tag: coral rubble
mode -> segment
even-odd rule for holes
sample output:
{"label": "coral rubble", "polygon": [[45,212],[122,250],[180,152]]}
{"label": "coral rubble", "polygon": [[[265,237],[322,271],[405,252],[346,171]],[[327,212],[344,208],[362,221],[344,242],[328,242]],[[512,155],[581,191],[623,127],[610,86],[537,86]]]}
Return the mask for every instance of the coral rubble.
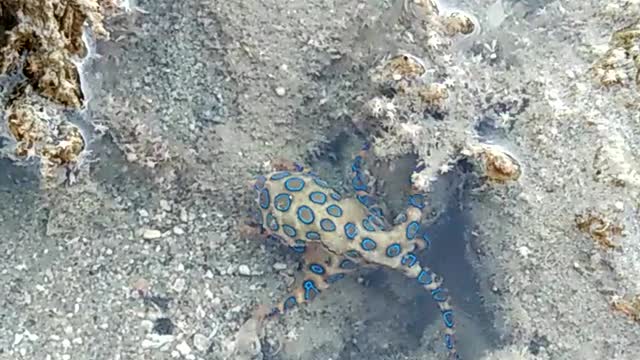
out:
{"label": "coral rubble", "polygon": [[61,107],[76,109],[83,107],[84,96],[81,86],[79,69],[83,60],[90,52],[85,43],[85,24],[89,24],[94,36],[109,37],[103,25],[103,11],[115,9],[116,4],[110,0],[17,0],[5,0],[0,5],[0,15],[3,24],[0,29],[0,74],[20,74],[23,80],[14,86],[11,95],[3,105],[7,131],[15,142],[12,157],[17,160],[37,157],[41,163],[41,174],[47,179],[53,177],[60,168],[74,168],[86,147],[86,141],[77,126],[65,120],[60,111]]}

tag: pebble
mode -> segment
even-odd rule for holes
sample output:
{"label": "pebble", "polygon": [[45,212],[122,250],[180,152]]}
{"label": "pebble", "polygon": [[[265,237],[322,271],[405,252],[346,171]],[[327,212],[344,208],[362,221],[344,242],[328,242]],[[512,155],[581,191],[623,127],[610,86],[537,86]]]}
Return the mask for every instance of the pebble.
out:
{"label": "pebble", "polygon": [[160,238],[162,235],[162,234],[159,230],[151,229],[146,229],[143,234],[143,238],[146,240],[151,240]]}
{"label": "pebble", "polygon": [[195,334],[193,339],[193,343],[195,347],[198,351],[205,352],[208,348],[208,341],[207,337],[201,334]]}
{"label": "pebble", "polygon": [[152,321],[146,319],[141,321],[140,326],[146,333],[150,333],[152,330],[154,325]]}
{"label": "pebble", "polygon": [[186,356],[190,354],[191,353],[191,349],[189,345],[185,342],[187,341],[183,341],[177,345],[176,348],[179,352],[181,355]]}
{"label": "pebble", "polygon": [[149,215],[150,215],[148,211],[144,209],[140,209],[138,212],[141,217],[149,217]]}
{"label": "pebble", "polygon": [[164,211],[169,212],[171,211],[171,207],[167,200],[162,199],[164,200],[160,200],[160,206]]}
{"label": "pebble", "polygon": [[180,208],[180,213],[179,217],[182,222],[184,223],[188,222],[188,214],[186,210],[187,209],[182,208],[181,210]]}
{"label": "pebble", "polygon": [[184,230],[181,228],[177,226],[176,225],[173,229],[174,234],[178,235],[182,235],[184,234]]}
{"label": "pebble", "polygon": [[284,87],[276,87],[275,89],[275,93],[279,96],[284,96],[286,93],[286,91]]}
{"label": "pebble", "polygon": [[243,264],[238,267],[238,272],[240,275],[247,276],[251,276],[251,271],[249,267],[247,265]]}
{"label": "pebble", "polygon": [[274,269],[278,271],[279,271],[287,269],[287,264],[278,262],[276,262],[273,266]]}
{"label": "pebble", "polygon": [[174,335],[164,335],[152,334],[148,334],[147,336],[141,343],[142,348],[159,348],[168,343],[172,342],[174,339]]}
{"label": "pebble", "polygon": [[183,292],[186,286],[186,282],[183,278],[179,278],[174,282],[173,287],[176,292]]}

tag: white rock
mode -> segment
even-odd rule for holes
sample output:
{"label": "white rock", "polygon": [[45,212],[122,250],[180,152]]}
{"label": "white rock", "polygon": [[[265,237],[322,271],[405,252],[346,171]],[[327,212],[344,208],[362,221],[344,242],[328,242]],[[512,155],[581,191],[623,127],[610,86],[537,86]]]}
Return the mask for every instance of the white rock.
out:
{"label": "white rock", "polygon": [[190,354],[191,353],[191,349],[189,345],[185,342],[187,341],[182,341],[181,343],[176,346],[176,348],[180,353],[181,355],[186,356]]}
{"label": "white rock", "polygon": [[208,348],[208,341],[207,337],[201,334],[195,334],[193,339],[193,343],[195,347],[198,351],[205,352]]}
{"label": "white rock", "polygon": [[142,348],[159,348],[166,344],[171,343],[174,339],[174,335],[164,335],[152,334],[148,334],[146,338],[141,343]]}
{"label": "white rock", "polygon": [[180,210],[180,214],[179,216],[180,220],[184,223],[188,222],[188,214],[186,210],[187,209],[181,208]]}
{"label": "white rock", "polygon": [[287,269],[287,264],[278,262],[276,262],[273,266],[274,269],[278,271],[279,271]]}
{"label": "white rock", "polygon": [[171,211],[171,207],[167,200],[162,199],[164,200],[160,200],[160,206],[164,211],[169,212]]}
{"label": "white rock", "polygon": [[148,333],[152,331],[154,325],[152,321],[148,320],[142,320],[140,324],[141,328],[146,332]]}
{"label": "white rock", "polygon": [[251,271],[249,267],[247,265],[243,264],[238,267],[238,273],[241,275],[245,276],[249,276],[251,275]]}
{"label": "white rock", "polygon": [[176,225],[173,229],[174,234],[178,235],[182,235],[184,234],[184,230],[181,228],[177,226]]}
{"label": "white rock", "polygon": [[14,339],[13,346],[20,344],[24,337],[24,335],[22,334],[17,333],[14,335]]}
{"label": "white rock", "polygon": [[151,229],[146,229],[143,234],[143,238],[146,240],[151,240],[160,238],[162,235],[162,234],[159,230]]}
{"label": "white rock", "polygon": [[278,96],[284,96],[286,93],[286,89],[283,87],[277,87],[276,86],[275,91]]}
{"label": "white rock", "polygon": [[173,289],[177,292],[183,292],[186,286],[186,281],[182,278],[177,278],[173,285]]}

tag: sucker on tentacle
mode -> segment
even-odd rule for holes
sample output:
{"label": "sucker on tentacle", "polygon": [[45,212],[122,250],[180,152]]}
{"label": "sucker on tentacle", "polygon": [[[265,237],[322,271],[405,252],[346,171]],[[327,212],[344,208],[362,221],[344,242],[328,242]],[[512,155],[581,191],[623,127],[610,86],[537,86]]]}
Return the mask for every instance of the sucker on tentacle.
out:
{"label": "sucker on tentacle", "polygon": [[367,154],[366,147],[354,159],[351,169],[350,183],[355,193],[355,197],[344,197],[313,172],[305,172],[302,166],[293,162],[278,162],[279,171],[257,178],[253,186],[257,194],[257,208],[255,220],[265,235],[275,238],[295,251],[303,254],[303,269],[290,294],[272,310],[269,316],[281,314],[297,305],[311,301],[332,284],[362,266],[383,266],[401,271],[409,278],[413,278],[426,289],[439,307],[442,320],[445,326],[445,344],[452,359],[459,359],[454,339],[455,327],[448,291],[442,287],[442,279],[418,261],[415,253],[431,245],[427,234],[420,235],[420,223],[424,206],[424,195],[416,193],[409,195],[407,210],[398,215],[392,225],[388,223],[378,202],[372,194],[363,167]]}

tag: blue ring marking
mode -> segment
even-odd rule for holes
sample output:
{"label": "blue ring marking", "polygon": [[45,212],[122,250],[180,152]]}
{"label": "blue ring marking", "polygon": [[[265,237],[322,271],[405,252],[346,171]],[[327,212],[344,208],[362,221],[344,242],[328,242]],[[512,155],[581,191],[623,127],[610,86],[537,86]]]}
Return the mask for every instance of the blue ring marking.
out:
{"label": "blue ring marking", "polygon": [[377,246],[377,245],[375,241],[369,238],[364,238],[361,243],[361,245],[362,249],[366,251],[370,251],[374,250]]}
{"label": "blue ring marking", "polygon": [[256,190],[260,190],[265,187],[264,186],[267,180],[265,176],[264,175],[260,175],[256,177],[256,182],[254,183],[254,187]]}
{"label": "blue ring marking", "polygon": [[431,275],[428,271],[423,268],[417,278],[417,280],[420,284],[427,285],[431,284],[432,283],[432,279]]}
{"label": "blue ring marking", "polygon": [[297,232],[295,228],[289,225],[285,224],[283,224],[282,227],[283,232],[288,236],[292,238],[296,237]]}
{"label": "blue ring marking", "polygon": [[277,195],[274,199],[274,207],[278,210],[282,212],[284,212],[288,211],[290,207],[292,202],[291,199],[291,195],[287,193],[282,193]]}
{"label": "blue ring marking", "polygon": [[403,223],[408,219],[407,214],[403,212],[403,213],[398,214],[398,215],[394,220],[394,225],[397,225]]}
{"label": "blue ring marking", "polygon": [[259,197],[259,201],[260,207],[266,210],[269,207],[270,203],[270,198],[269,191],[267,188],[263,188],[260,193]]}
{"label": "blue ring marking", "polygon": [[272,214],[273,213],[268,213],[266,216],[266,224],[271,230],[276,231],[279,229],[279,225],[276,219]]}
{"label": "blue ring marking", "polygon": [[345,255],[352,258],[359,258],[361,255],[355,250],[350,250],[346,252]]}
{"label": "blue ring marking", "polygon": [[399,255],[402,251],[400,244],[396,243],[394,243],[387,247],[386,251],[386,255],[389,257],[395,257]]}
{"label": "blue ring marking", "polygon": [[352,182],[352,187],[353,187],[355,191],[367,191],[367,183],[366,185],[365,180],[363,177],[362,173],[358,171],[356,171],[356,175],[353,177]]}
{"label": "blue ring marking", "polygon": [[298,253],[304,253],[306,249],[306,243],[305,241],[301,239],[297,239],[296,241],[295,239],[295,245],[289,247],[295,252]]}
{"label": "blue ring marking", "polygon": [[322,205],[323,204],[327,201],[327,197],[324,193],[317,191],[313,191],[315,192],[310,193],[309,198],[310,201],[314,203]]}
{"label": "blue ring marking", "polygon": [[402,265],[406,265],[410,268],[414,266],[416,264],[417,260],[417,259],[416,255],[412,253],[408,253],[401,259],[401,263]]}
{"label": "blue ring marking", "polygon": [[365,194],[366,195],[356,195],[356,197],[361,204],[368,208],[373,205],[375,204],[375,203],[374,199],[370,196]]}
{"label": "blue ring marking", "polygon": [[325,181],[319,178],[316,177],[313,179],[315,184],[321,187],[325,188],[329,188],[329,184]]}
{"label": "blue ring marking", "polygon": [[355,157],[351,168],[353,172],[354,172],[358,171],[361,167],[362,163],[362,156],[359,155]]}
{"label": "blue ring marking", "polygon": [[340,217],[343,215],[343,211],[342,208],[336,205],[331,205],[326,208],[328,214],[334,217]]}
{"label": "blue ring marking", "polygon": [[454,326],[453,313],[453,311],[451,310],[447,310],[443,312],[442,313],[442,317],[446,327],[451,328]]}
{"label": "blue ring marking", "polygon": [[291,174],[287,171],[282,171],[284,172],[279,172],[272,175],[270,179],[273,180],[279,180],[284,178],[290,175]]}
{"label": "blue ring marking", "polygon": [[306,246],[300,245],[295,245],[290,247],[294,252],[299,253],[304,253],[306,250]]}
{"label": "blue ring marking", "polygon": [[[313,280],[305,280],[303,283],[303,289],[305,290],[304,297],[305,300],[309,300],[316,296],[320,291],[318,289],[315,284]],[[311,291],[314,291],[313,295],[312,296]]]}
{"label": "blue ring marking", "polygon": [[268,237],[268,239],[281,242],[284,242],[284,239],[280,236],[276,234],[270,234]]}
{"label": "blue ring marking", "polygon": [[416,221],[412,221],[407,225],[405,233],[407,239],[410,240],[416,239],[415,238],[420,228],[420,224]]}
{"label": "blue ring marking", "polygon": [[321,239],[321,235],[317,232],[313,231],[308,231],[306,234],[306,238],[313,241],[316,241]]}
{"label": "blue ring marking", "polygon": [[289,310],[297,305],[297,301],[295,297],[296,296],[289,296],[284,302],[283,307],[285,311]]}
{"label": "blue ring marking", "polygon": [[328,232],[332,232],[336,230],[336,226],[334,222],[332,220],[325,218],[320,221],[320,226],[323,231]]}
{"label": "blue ring marking", "polygon": [[409,197],[409,205],[413,206],[419,209],[423,209],[425,207],[424,200],[424,196],[421,194],[416,194]]}
{"label": "blue ring marking", "polygon": [[279,314],[280,314],[280,310],[276,307],[272,308],[271,310],[267,316],[267,317],[271,317],[276,315]]}
{"label": "blue ring marking", "polygon": [[371,224],[368,218],[366,218],[362,220],[362,225],[367,231],[374,232],[375,230],[374,226]]}
{"label": "blue ring marking", "polygon": [[326,281],[328,284],[332,284],[344,278],[346,274],[342,273],[336,273],[338,274],[329,275],[331,276],[327,277]]}
{"label": "blue ring marking", "polygon": [[425,242],[425,249],[427,250],[431,248],[431,240],[427,233],[425,233],[427,232],[423,233],[422,238]]}
{"label": "blue ring marking", "polygon": [[304,224],[308,225],[314,222],[315,217],[312,209],[305,205],[301,205],[297,210],[297,216],[300,221]]}
{"label": "blue ring marking", "polygon": [[305,184],[304,180],[301,178],[295,177],[293,177],[286,180],[284,186],[285,184],[285,188],[289,191],[295,192],[300,191],[304,188]]}
{"label": "blue ring marking", "polygon": [[336,193],[331,193],[330,197],[331,196],[335,201],[339,201],[343,198],[342,197],[340,194]]}
{"label": "blue ring marking", "polygon": [[377,216],[383,218],[384,216],[383,210],[379,207],[375,206],[377,207],[372,207],[368,210]]}
{"label": "blue ring marking", "polygon": [[431,293],[433,300],[437,302],[442,302],[446,301],[447,297],[446,294],[446,290],[445,290],[441,288],[437,288],[433,290],[432,289]]}
{"label": "blue ring marking", "polygon": [[343,259],[339,266],[339,267],[343,269],[347,269],[349,270],[354,269],[358,266],[357,265],[354,261],[347,259]]}
{"label": "blue ring marking", "polygon": [[309,266],[309,268],[311,271],[312,272],[319,275],[323,275],[325,272],[325,271],[324,267],[318,264],[314,263]]}
{"label": "blue ring marking", "polygon": [[386,228],[382,219],[378,217],[373,214],[372,214],[368,216],[369,221],[376,227],[381,230],[383,230]]}
{"label": "blue ring marking", "polygon": [[358,230],[355,224],[349,222],[344,225],[344,231],[346,236],[349,240],[353,240],[357,235],[358,234]]}
{"label": "blue ring marking", "polygon": [[[445,345],[449,351],[453,349],[453,339],[451,335],[449,334],[445,334]],[[460,358],[459,357],[456,353],[456,358]]]}

